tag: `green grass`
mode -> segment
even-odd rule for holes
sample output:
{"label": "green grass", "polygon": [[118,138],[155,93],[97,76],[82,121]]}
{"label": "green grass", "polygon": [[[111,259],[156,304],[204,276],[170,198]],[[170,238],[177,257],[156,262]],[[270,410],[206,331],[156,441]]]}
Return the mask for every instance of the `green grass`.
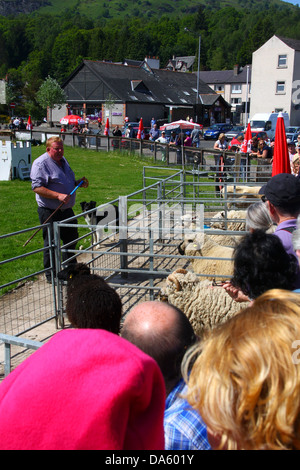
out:
{"label": "green grass", "polygon": [[[146,176],[171,176],[170,169],[162,169],[162,162],[154,162],[153,158],[139,157],[132,154],[113,152],[108,153],[69,147],[65,147],[65,155],[75,173],[76,178],[87,177],[89,181],[89,188],[79,188],[76,193],[76,203],[74,207],[75,214],[83,213],[79,202],[94,200],[99,205],[116,199],[121,195],[128,195],[143,188],[143,166],[160,166],[160,171],[147,169]],[[0,236],[22,231],[39,225],[35,195],[31,188],[31,182],[17,179],[9,181],[0,181]],[[0,239],[0,261],[8,260],[43,248],[42,230],[24,247],[23,245],[34,232],[30,231]],[[0,285],[8,283],[43,269],[42,258],[42,252],[26,257],[0,266]],[[32,148],[32,161],[45,152],[45,145]],[[90,242],[90,238],[88,237],[79,243],[86,247]],[[84,228],[79,228],[79,234],[83,236],[89,231]],[[151,185],[155,181],[149,180],[145,185]],[[187,197],[192,190],[187,188]],[[85,225],[85,221],[83,219],[78,222]],[[190,175],[186,181],[193,180]],[[154,199],[156,195],[156,189],[153,194]]]}
{"label": "green grass", "polygon": [[[114,200],[120,195],[126,195],[142,188],[142,169],[145,164],[152,164],[152,161],[141,159],[133,155],[99,152],[75,148],[65,147],[65,155],[75,173],[77,179],[85,175],[89,181],[89,187],[85,189],[79,188],[76,195],[76,203],[74,209],[75,214],[81,213],[80,201],[94,200],[99,204]],[[0,181],[0,236],[16,232],[39,225],[35,195],[31,188],[31,182],[17,179],[9,181]],[[23,248],[25,241],[34,233],[30,231],[0,240],[0,261],[10,259],[42,248],[42,230]],[[0,285],[43,269],[42,262],[42,253],[26,258],[0,266]],[[32,161],[45,151],[45,146],[32,147]]]}

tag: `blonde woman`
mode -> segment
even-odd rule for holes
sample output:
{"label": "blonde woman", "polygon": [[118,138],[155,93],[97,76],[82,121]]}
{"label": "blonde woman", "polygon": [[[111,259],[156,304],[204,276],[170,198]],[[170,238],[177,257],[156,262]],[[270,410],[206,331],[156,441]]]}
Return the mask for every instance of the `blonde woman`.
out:
{"label": "blonde woman", "polygon": [[289,450],[300,449],[300,295],[282,290],[270,290],[255,300],[253,305],[225,323],[208,332],[193,352],[184,358],[184,368],[186,372],[188,364],[195,360],[188,382],[187,400],[199,413],[208,427],[210,444],[215,449],[276,450]]}

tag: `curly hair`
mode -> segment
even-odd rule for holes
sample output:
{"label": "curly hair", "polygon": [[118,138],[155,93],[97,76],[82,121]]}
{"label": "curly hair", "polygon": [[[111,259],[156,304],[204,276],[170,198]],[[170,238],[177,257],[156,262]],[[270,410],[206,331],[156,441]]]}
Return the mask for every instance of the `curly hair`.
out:
{"label": "curly hair", "polygon": [[232,285],[242,290],[244,294],[249,296],[249,298],[254,299],[268,290],[272,288],[289,290],[293,290],[298,267],[298,260],[292,255],[287,254],[280,239],[276,235],[264,233],[263,231],[258,230],[244,236],[235,249],[233,254],[234,266],[233,278],[231,280]]}
{"label": "curly hair", "polygon": [[73,327],[78,328],[104,329],[113,333],[119,334],[122,314],[122,302],[117,292],[101,277],[95,274],[91,274],[88,266],[79,263],[70,266],[58,274],[59,279],[67,280],[67,292],[66,311],[67,317]]}
{"label": "curly hair", "polygon": [[[207,333],[200,343],[184,358],[185,377],[188,382],[187,400],[200,414],[220,448],[254,450],[300,450],[300,360],[296,351],[300,338],[300,295],[292,292],[280,290],[271,290],[254,301],[252,305],[236,316]],[[187,372],[190,360],[195,361],[189,378]]]}

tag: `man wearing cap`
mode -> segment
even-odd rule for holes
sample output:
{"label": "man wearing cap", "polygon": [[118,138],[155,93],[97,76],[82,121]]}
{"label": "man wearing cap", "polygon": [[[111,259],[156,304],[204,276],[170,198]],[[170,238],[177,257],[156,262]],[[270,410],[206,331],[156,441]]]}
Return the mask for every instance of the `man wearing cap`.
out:
{"label": "man wearing cap", "polygon": [[[277,227],[274,233],[281,241],[287,253],[297,257],[293,247],[292,238],[292,234],[297,226],[297,218],[300,213],[300,180],[291,174],[283,173],[274,176],[260,189],[259,194],[263,195],[267,207],[273,222],[277,224]],[[300,269],[296,283],[298,288],[300,286]]]}
{"label": "man wearing cap", "polygon": [[[159,143],[167,144],[168,142],[166,138],[166,134],[163,130],[160,137],[156,139],[156,142],[161,142]],[[162,146],[161,149],[162,159],[163,163],[166,159],[166,146]]]}

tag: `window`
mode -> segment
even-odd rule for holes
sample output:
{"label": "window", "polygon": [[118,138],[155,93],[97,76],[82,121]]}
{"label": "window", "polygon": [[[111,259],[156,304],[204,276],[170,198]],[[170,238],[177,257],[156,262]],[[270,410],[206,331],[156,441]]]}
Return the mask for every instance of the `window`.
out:
{"label": "window", "polygon": [[279,94],[284,94],[285,92],[285,81],[277,81],[276,86],[276,93]]}
{"label": "window", "polygon": [[233,84],[231,87],[231,93],[241,93],[242,89],[242,85],[240,84]]}
{"label": "window", "polygon": [[214,85],[214,91],[216,91],[218,93],[224,92],[224,85],[222,84],[218,85]]}
{"label": "window", "polygon": [[240,98],[231,98],[231,104],[240,104],[242,103],[242,99]]}
{"label": "window", "polygon": [[278,67],[287,67],[287,55],[279,55],[278,58]]}

